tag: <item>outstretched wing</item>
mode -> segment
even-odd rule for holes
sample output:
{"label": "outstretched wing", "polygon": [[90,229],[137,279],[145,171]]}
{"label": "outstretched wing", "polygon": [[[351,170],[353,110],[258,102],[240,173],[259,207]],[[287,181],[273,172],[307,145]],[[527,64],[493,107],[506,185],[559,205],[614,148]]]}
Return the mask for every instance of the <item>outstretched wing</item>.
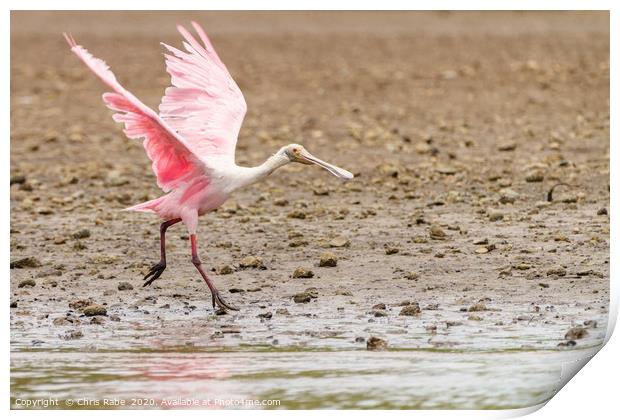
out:
{"label": "outstretched wing", "polygon": [[165,55],[167,70],[171,77],[172,87],[167,88],[159,108],[161,118],[182,136],[196,154],[207,164],[210,158],[221,158],[228,162],[234,162],[237,138],[247,107],[243,94],[218,56],[202,28],[197,23],[191,22],[204,45],[202,45],[182,26],[176,27],[186,40],[183,42],[186,52],[162,43],[170,52]]}
{"label": "outstretched wing", "polygon": [[202,168],[202,163],[189,144],[170,127],[160,116],[120,85],[104,61],[94,57],[84,48],[76,43],[70,35],[64,34],[73,52],[105,83],[112,89],[115,93],[105,93],[102,98],[108,107],[119,112],[113,115],[114,120],[125,124],[124,133],[130,138],[144,138],[143,144],[149,157],[160,188],[167,192],[174,188],[180,183],[204,172]]}

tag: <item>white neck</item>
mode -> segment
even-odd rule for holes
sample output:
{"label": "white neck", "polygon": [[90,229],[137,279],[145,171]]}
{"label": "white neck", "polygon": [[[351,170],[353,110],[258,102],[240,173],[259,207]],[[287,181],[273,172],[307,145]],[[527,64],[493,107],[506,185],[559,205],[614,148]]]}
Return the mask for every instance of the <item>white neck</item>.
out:
{"label": "white neck", "polygon": [[253,184],[269,175],[277,169],[291,162],[290,160],[285,154],[277,153],[270,157],[261,165],[254,167],[238,167],[241,171],[235,184],[233,189],[239,189]]}

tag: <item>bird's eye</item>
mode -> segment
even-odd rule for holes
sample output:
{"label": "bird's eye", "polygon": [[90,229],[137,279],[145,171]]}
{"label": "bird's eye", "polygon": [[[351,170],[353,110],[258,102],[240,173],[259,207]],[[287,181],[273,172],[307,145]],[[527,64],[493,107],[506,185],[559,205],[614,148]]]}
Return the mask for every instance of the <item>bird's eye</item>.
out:
{"label": "bird's eye", "polygon": [[299,151],[299,149],[295,148],[293,148],[293,153],[298,153]]}

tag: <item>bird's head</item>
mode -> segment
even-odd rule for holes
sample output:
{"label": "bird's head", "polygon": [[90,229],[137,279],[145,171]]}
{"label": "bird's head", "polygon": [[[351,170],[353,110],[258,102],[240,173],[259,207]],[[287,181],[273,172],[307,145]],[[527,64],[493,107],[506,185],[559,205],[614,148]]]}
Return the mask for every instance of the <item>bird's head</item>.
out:
{"label": "bird's head", "polygon": [[289,144],[281,149],[280,152],[290,160],[288,161],[309,165],[313,164],[323,168],[335,176],[342,179],[353,179],[353,174],[346,170],[321,160],[311,154],[302,146],[298,144]]}

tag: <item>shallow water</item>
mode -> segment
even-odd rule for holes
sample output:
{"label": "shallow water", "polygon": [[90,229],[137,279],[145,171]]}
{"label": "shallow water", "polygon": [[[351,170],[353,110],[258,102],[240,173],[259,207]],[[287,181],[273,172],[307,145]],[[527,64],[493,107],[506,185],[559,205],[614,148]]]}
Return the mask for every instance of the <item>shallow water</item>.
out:
{"label": "shallow water", "polygon": [[240,351],[187,348],[123,352],[119,351],[31,351],[12,353],[11,402],[14,408],[19,407],[17,399],[47,399],[52,395],[58,402],[58,407],[71,408],[256,408],[259,400],[262,408],[318,408],[503,409],[527,407],[544,402],[553,396],[560,382],[563,363],[586,357],[594,352],[595,348],[563,351],[519,351],[485,352],[430,350],[394,350],[379,352],[357,351],[300,351],[294,348],[257,347]]}

